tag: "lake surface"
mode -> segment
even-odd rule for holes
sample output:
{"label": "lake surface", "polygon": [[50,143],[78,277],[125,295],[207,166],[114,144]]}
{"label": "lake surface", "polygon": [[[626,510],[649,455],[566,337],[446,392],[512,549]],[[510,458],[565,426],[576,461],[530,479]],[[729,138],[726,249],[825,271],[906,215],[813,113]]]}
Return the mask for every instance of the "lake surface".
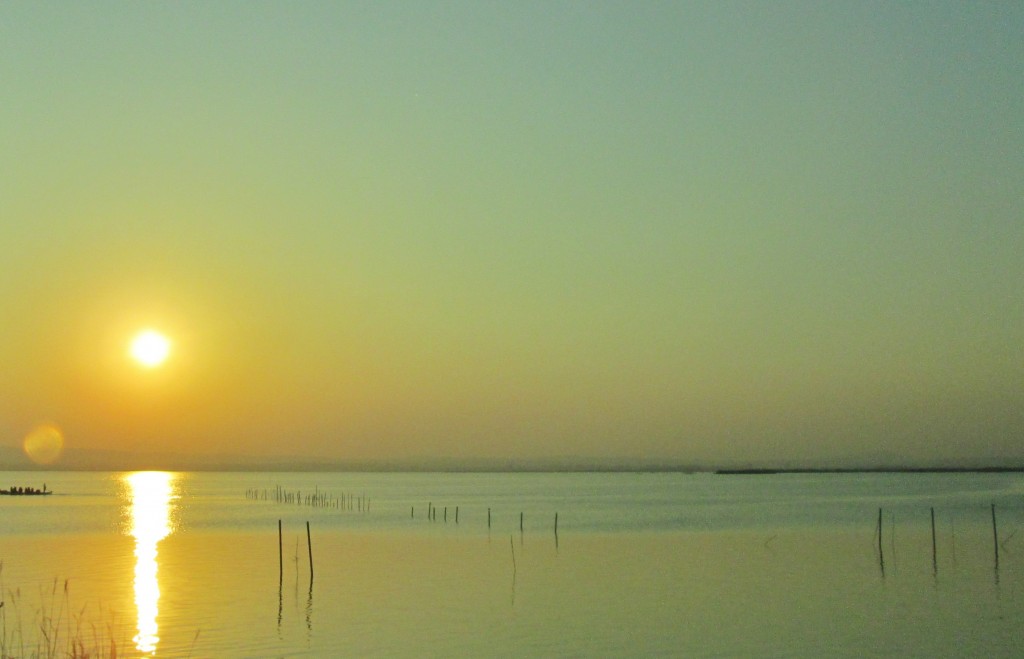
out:
{"label": "lake surface", "polygon": [[[622,657],[1021,656],[1020,635],[1024,614],[1024,474],[779,474],[773,475],[635,474],[166,473],[0,472],[0,487],[45,485],[56,494],[45,497],[0,497],[0,575],[4,604],[0,611],[0,655],[65,656],[80,644],[93,656],[123,656],[262,657],[323,656]],[[998,544],[991,521],[995,504]]]}

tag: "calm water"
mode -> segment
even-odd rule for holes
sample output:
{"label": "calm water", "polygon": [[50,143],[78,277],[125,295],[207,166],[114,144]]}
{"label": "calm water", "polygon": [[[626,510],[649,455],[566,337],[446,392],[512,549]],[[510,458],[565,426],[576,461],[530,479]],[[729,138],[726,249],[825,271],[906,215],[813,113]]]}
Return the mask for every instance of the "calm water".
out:
{"label": "calm water", "polygon": [[[53,497],[0,497],[0,557],[5,607],[0,608],[0,650],[15,656],[45,656],[79,641],[96,654],[108,653],[113,642],[119,656],[537,656],[1022,656],[1018,639],[1024,615],[1024,476],[1016,474],[857,474],[745,476],[648,474],[7,473],[0,472],[0,487],[47,484]],[[997,510],[1000,552],[996,558],[991,506]],[[884,509],[881,557],[877,533],[878,508]],[[311,574],[306,522],[311,530],[313,570]],[[934,551],[930,510],[937,520]],[[282,522],[282,550],[279,555],[278,520]]]}

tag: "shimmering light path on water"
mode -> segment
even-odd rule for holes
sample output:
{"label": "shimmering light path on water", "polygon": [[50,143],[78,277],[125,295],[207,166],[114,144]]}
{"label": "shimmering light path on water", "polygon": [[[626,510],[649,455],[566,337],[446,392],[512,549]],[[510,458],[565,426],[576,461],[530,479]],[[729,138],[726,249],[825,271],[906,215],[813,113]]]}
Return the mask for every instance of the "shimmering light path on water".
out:
{"label": "shimmering light path on water", "polygon": [[176,476],[166,472],[136,472],[123,477],[130,489],[132,535],[135,540],[135,556],[136,560],[134,582],[135,601],[137,612],[137,634],[133,639],[139,652],[151,654],[155,653],[159,641],[157,620],[160,591],[158,580],[157,544],[172,532],[170,508],[173,497],[172,488]]}

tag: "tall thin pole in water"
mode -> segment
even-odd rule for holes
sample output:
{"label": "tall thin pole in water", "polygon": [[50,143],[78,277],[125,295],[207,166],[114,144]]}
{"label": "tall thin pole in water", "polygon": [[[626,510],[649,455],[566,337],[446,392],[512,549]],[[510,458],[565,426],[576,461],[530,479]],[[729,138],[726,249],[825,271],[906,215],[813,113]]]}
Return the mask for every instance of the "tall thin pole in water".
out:
{"label": "tall thin pole in water", "polygon": [[278,528],[279,532],[279,587],[283,580],[283,551],[282,528],[282,522],[279,518]]}
{"label": "tall thin pole in water", "polygon": [[309,521],[306,522],[307,534],[307,541],[309,558],[310,572],[310,582],[312,587],[313,577],[313,561],[311,545],[311,541],[310,526]]}
{"label": "tall thin pole in water", "polygon": [[936,538],[935,515],[934,507],[931,507],[931,530],[932,534],[933,556],[933,573],[937,575],[937,547]]}
{"label": "tall thin pole in water", "polygon": [[879,509],[877,530],[878,540],[878,547],[880,566],[883,576],[884,574],[883,540],[882,538],[883,522],[883,514],[881,506]]}
{"label": "tall thin pole in water", "polygon": [[995,568],[998,570],[999,564],[999,548],[997,527],[995,506],[993,502],[991,505],[991,511],[993,531],[994,545]]}

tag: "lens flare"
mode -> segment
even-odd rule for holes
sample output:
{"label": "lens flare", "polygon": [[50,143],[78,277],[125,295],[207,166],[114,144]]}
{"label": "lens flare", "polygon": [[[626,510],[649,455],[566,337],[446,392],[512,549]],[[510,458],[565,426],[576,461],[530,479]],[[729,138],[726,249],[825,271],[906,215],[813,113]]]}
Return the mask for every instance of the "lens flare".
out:
{"label": "lens flare", "polygon": [[55,463],[61,455],[64,445],[64,438],[59,428],[51,424],[44,424],[36,427],[26,436],[23,442],[23,450],[27,457],[35,463],[42,465],[49,465]]}

